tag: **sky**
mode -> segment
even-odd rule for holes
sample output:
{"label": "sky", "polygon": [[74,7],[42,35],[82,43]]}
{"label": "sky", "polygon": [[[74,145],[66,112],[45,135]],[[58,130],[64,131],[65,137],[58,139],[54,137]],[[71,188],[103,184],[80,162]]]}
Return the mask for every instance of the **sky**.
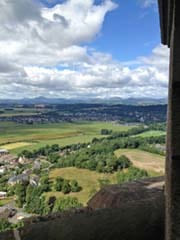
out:
{"label": "sky", "polygon": [[158,13],[157,0],[20,0],[16,1],[12,0],[0,0],[0,98],[11,98],[15,99],[24,98],[30,98],[42,96],[52,98],[109,98],[113,97],[130,98],[162,98],[167,97],[169,56],[169,51],[165,46],[161,45]]}

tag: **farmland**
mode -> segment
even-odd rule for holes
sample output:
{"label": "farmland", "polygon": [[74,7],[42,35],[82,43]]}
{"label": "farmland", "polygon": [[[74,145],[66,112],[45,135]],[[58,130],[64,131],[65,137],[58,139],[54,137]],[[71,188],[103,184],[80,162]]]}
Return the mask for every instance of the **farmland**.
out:
{"label": "farmland", "polygon": [[30,125],[24,124],[20,124],[9,122],[0,122],[0,136],[1,134],[0,142],[1,148],[5,148],[16,154],[26,149],[31,150],[37,149],[48,144],[50,145],[54,144],[58,144],[62,146],[78,143],[90,142],[94,138],[101,138],[102,136],[100,132],[104,128],[109,129],[115,131],[124,131],[129,129],[133,127],[122,125],[117,124],[110,122],[85,122],[63,123],[36,124]]}
{"label": "farmland", "polygon": [[164,174],[165,164],[165,160],[164,156],[160,156],[160,155],[147,152],[137,149],[120,149],[115,151],[115,155],[118,157],[122,155],[125,155],[132,161],[133,165],[139,168],[144,169],[148,171],[153,172],[159,175],[163,175]]}

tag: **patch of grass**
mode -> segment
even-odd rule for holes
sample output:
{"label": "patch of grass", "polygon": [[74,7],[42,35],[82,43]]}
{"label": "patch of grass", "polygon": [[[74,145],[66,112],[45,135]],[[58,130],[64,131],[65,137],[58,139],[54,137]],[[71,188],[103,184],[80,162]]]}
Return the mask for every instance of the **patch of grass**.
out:
{"label": "patch of grass", "polygon": [[[99,179],[103,180],[107,179],[109,180],[111,184],[116,183],[116,174],[107,174],[99,173],[85,169],[79,169],[72,167],[69,168],[55,169],[50,172],[49,176],[52,181],[57,177],[61,177],[65,179],[73,180],[73,179],[77,180],[80,186],[82,187],[82,191],[81,191],[77,193],[72,193],[68,194],[68,196],[77,197],[79,201],[85,205],[86,205],[88,201],[91,197],[91,195],[94,190],[98,191],[100,188]],[[51,196],[55,196],[58,198],[66,195],[60,192],[50,192],[46,194],[48,197]]]}
{"label": "patch of grass", "polygon": [[18,143],[14,143],[3,145],[3,149],[4,148],[8,150],[12,150],[18,148],[25,147],[31,145],[32,145],[32,143],[26,142],[16,142]]}
{"label": "patch of grass", "polygon": [[164,175],[165,167],[165,159],[163,156],[156,154],[151,153],[136,149],[120,149],[116,151],[115,150],[115,155],[118,157],[122,155],[124,155],[128,157],[132,162],[134,166],[138,167],[138,168],[147,170],[152,176],[159,175]]}
{"label": "patch of grass", "polygon": [[144,132],[140,134],[134,136],[139,137],[153,137],[154,135],[154,137],[163,135],[167,134],[163,131],[152,130],[150,131]]}

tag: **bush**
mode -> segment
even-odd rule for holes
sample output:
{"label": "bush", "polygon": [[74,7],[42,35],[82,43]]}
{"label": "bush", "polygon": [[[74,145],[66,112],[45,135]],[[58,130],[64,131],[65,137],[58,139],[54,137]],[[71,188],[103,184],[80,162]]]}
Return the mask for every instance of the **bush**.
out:
{"label": "bush", "polygon": [[148,172],[144,170],[139,169],[135,167],[130,167],[126,172],[124,171],[118,172],[117,177],[117,181],[120,185],[122,183],[131,181],[139,179],[148,177]]}
{"label": "bush", "polygon": [[62,190],[63,185],[64,183],[64,179],[60,177],[56,178],[54,185],[55,190],[61,192]]}
{"label": "bush", "polygon": [[71,191],[74,192],[79,192],[81,189],[81,187],[79,186],[77,181],[76,180],[72,180],[70,184],[71,184]]}
{"label": "bush", "polygon": [[62,187],[62,192],[65,194],[67,194],[71,192],[71,187],[69,181],[70,180],[64,180]]}
{"label": "bush", "polygon": [[11,229],[11,223],[7,222],[9,221],[5,219],[0,219],[0,232],[1,232]]}
{"label": "bush", "polygon": [[53,212],[60,212],[70,209],[74,208],[78,208],[82,207],[82,206],[81,202],[80,204],[77,198],[67,197],[65,198],[61,198],[57,200],[56,200],[53,210]]}
{"label": "bush", "polygon": [[108,179],[98,179],[98,180],[100,187],[101,188],[102,188],[110,184],[110,180]]}
{"label": "bush", "polygon": [[41,188],[43,192],[47,192],[51,190],[51,185],[50,184],[49,177],[47,176],[43,176],[40,180],[40,182]]}

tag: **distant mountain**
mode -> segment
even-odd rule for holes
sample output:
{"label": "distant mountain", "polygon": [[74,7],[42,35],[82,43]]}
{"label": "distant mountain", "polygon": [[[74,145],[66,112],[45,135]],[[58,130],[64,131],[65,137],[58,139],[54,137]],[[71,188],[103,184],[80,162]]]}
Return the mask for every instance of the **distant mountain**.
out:
{"label": "distant mountain", "polygon": [[116,104],[131,105],[150,105],[167,104],[167,99],[163,98],[162,99],[144,98],[129,98],[125,99],[117,97],[103,99],[101,98],[88,98],[82,99],[74,98],[70,99],[58,98],[46,98],[42,96],[35,98],[11,99],[0,99],[0,104],[47,104],[84,104],[82,103],[89,104],[108,104],[112,105]]}

